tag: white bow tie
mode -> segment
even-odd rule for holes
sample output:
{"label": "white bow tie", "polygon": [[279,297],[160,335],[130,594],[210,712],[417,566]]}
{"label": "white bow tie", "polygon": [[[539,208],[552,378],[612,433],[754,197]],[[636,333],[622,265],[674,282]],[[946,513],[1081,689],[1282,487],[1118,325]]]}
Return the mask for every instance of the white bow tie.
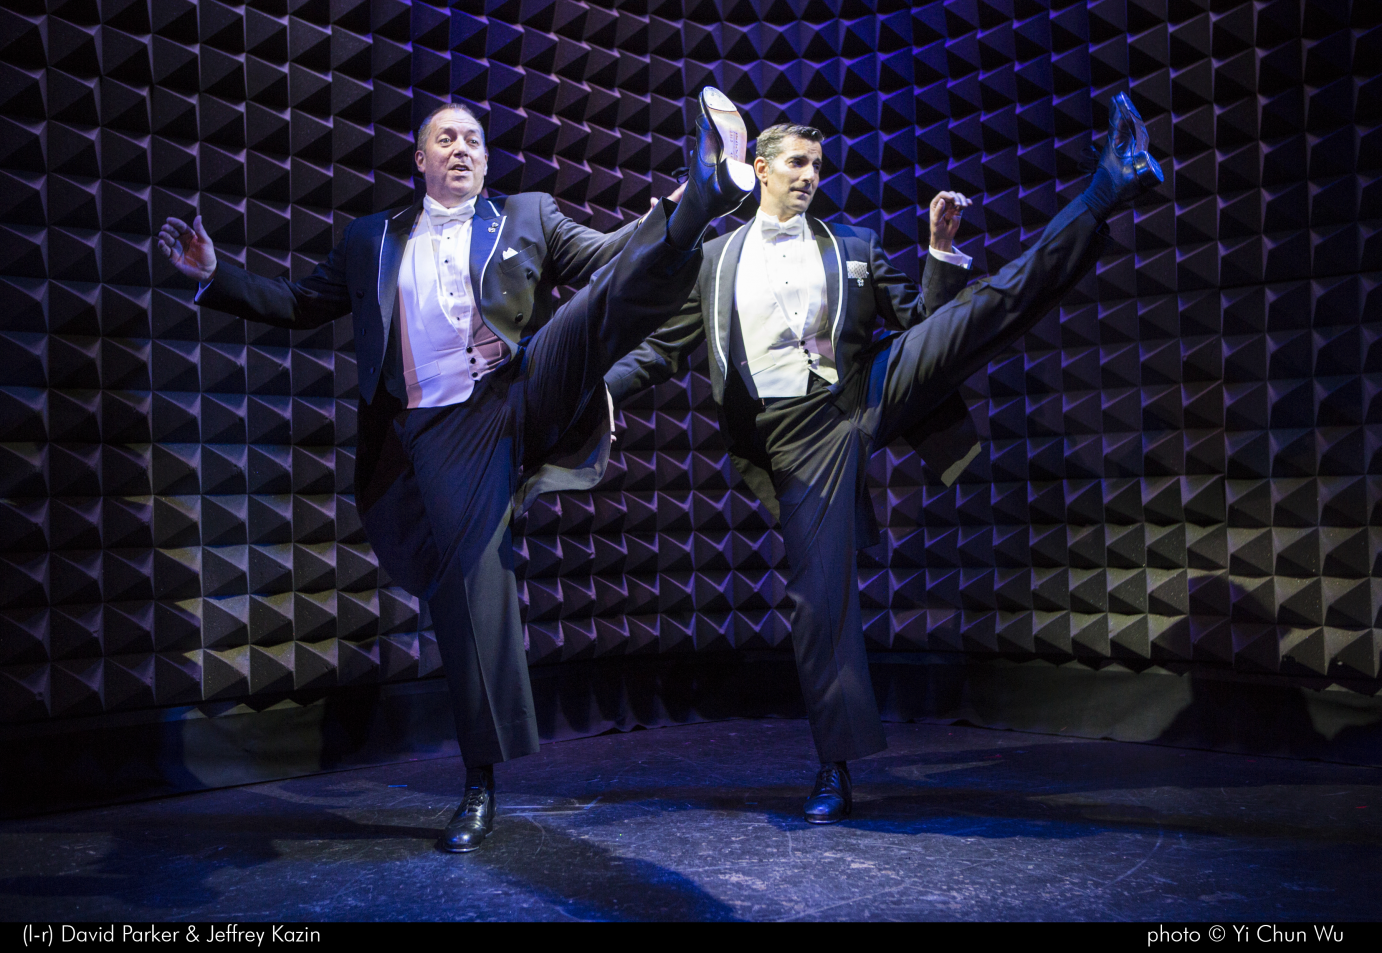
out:
{"label": "white bow tie", "polygon": [[761,229],[764,240],[770,242],[780,236],[799,237],[805,233],[806,223],[803,215],[797,215],[785,222],[766,219],[761,222]]}
{"label": "white bow tie", "polygon": [[439,225],[450,222],[464,223],[473,217],[475,209],[475,202],[466,202],[451,208],[447,208],[434,201],[429,201],[425,203],[429,215],[434,222]]}

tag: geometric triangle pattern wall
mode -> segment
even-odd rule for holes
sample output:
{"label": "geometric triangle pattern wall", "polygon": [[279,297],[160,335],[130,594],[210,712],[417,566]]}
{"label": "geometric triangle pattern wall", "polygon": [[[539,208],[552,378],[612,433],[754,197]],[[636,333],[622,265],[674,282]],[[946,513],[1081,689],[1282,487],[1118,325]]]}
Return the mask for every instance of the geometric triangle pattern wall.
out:
{"label": "geometric triangle pattern wall", "polygon": [[[959,243],[981,275],[1014,258],[1083,183],[1079,158],[1101,135],[1111,94],[1127,88],[1148,122],[1167,183],[1112,223],[1107,255],[1060,308],[965,386],[984,436],[983,451],[951,489],[936,484],[902,445],[877,454],[869,473],[885,543],[861,555],[860,581],[869,646],[1104,665],[1206,666],[1377,691],[1382,640],[1382,78],[1382,6],[1365,0],[958,0],[910,4],[888,0],[497,0],[451,5],[393,0],[17,0],[0,11],[0,704],[0,721],[301,694],[439,673],[427,612],[379,571],[353,506],[357,378],[348,321],[299,335],[196,309],[190,288],[150,251],[156,222],[201,211],[220,253],[261,274],[304,274],[356,217],[412,199],[411,128],[439,101],[475,102],[489,129],[491,189],[549,191],[574,219],[609,230],[672,189],[685,152],[688,96],[713,83],[741,104],[751,131],[788,119],[824,129],[828,171],[812,212],[877,229],[898,266],[917,276],[928,234],[921,208],[942,187],[978,196]],[[789,637],[781,539],[727,462],[702,364],[683,378],[627,402],[609,477],[594,492],[543,497],[517,528],[530,660],[782,646]]]}

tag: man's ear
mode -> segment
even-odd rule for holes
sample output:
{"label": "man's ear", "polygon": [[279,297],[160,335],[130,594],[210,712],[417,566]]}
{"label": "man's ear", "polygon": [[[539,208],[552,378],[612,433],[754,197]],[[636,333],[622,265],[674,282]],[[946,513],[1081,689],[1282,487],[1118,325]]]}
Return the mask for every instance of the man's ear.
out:
{"label": "man's ear", "polygon": [[425,171],[425,164],[424,166],[425,155],[423,151],[419,149],[415,153],[415,164],[418,171],[421,172]]}
{"label": "man's ear", "polygon": [[768,161],[762,157],[755,157],[753,164],[755,175],[761,178],[767,172],[769,165]]}

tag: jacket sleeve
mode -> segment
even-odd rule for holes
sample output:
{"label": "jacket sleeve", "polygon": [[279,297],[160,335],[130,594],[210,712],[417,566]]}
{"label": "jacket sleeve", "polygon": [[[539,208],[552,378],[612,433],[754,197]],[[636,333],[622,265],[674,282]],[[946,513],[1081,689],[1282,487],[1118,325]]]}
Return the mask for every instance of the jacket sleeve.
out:
{"label": "jacket sleeve", "polygon": [[892,265],[884,254],[875,234],[869,233],[870,267],[878,312],[889,322],[905,329],[926,318],[953,299],[968,281],[969,271],[962,267],[944,262],[927,252],[923,269],[922,286],[919,290],[908,276]]}
{"label": "jacket sleeve", "polygon": [[699,284],[693,291],[686,303],[672,318],[645,339],[642,344],[616,363],[605,375],[605,384],[617,403],[638,392],[666,381],[680,374],[689,355],[705,340],[705,328],[700,303]]}
{"label": "jacket sleeve", "polygon": [[229,313],[243,319],[296,330],[315,328],[351,312],[352,305],[347,284],[346,255],[353,225],[348,227],[342,240],[310,275],[296,282],[283,277],[271,279],[252,274],[230,262],[220,261],[212,280],[196,297],[197,304]]}
{"label": "jacket sleeve", "polygon": [[548,244],[548,262],[544,277],[559,285],[585,285],[599,268],[613,260],[627,244],[642,219],[637,219],[608,234],[580,225],[561,212],[552,196],[543,193],[540,197],[540,212],[544,234]]}

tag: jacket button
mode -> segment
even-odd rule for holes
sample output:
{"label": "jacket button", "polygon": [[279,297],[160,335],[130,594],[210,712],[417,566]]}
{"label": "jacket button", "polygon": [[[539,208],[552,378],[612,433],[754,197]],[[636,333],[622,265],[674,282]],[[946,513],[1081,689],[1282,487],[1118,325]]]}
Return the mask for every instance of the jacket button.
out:
{"label": "jacket button", "polygon": [[524,317],[522,312],[518,312],[516,315],[516,320],[518,321],[522,321]]}

